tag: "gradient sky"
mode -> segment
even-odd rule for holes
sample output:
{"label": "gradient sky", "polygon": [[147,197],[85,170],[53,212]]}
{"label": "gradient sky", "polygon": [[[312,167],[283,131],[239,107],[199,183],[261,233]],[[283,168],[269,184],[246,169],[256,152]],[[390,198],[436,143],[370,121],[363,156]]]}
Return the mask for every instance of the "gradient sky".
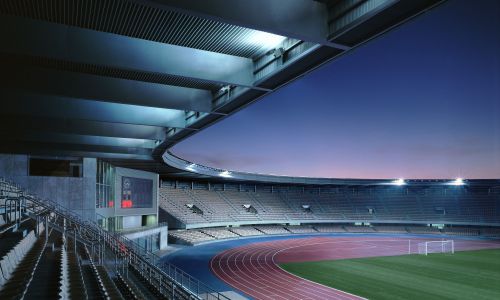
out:
{"label": "gradient sky", "polygon": [[183,158],[206,165],[225,169],[285,175],[342,178],[500,178],[500,1],[492,0],[477,1],[451,0],[436,9],[365,45],[286,86],[237,113],[187,139],[174,147],[173,152]]}

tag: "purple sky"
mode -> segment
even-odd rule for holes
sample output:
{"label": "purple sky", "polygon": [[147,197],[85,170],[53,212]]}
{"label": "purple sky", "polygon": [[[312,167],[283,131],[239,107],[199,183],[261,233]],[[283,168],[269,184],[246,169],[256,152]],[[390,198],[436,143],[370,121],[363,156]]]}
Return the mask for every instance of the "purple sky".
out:
{"label": "purple sky", "polygon": [[175,146],[173,152],[181,157],[205,165],[232,170],[286,175],[343,178],[500,178],[500,1],[481,1],[479,5],[466,0],[451,0],[436,9],[294,82],[265,98]]}

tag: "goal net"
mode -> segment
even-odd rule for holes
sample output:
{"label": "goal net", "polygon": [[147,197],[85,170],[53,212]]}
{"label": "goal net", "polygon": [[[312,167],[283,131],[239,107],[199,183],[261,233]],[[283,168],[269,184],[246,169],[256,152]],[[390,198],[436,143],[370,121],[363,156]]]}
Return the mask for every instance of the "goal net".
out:
{"label": "goal net", "polygon": [[418,244],[418,250],[419,254],[427,255],[431,253],[449,253],[453,254],[454,252],[454,241],[452,240],[443,240],[441,241],[429,241],[423,242]]}

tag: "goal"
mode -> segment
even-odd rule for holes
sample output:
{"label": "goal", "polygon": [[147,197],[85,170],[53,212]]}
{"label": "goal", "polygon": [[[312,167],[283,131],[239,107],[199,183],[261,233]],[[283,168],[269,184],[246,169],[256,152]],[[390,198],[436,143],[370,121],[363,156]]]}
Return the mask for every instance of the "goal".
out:
{"label": "goal", "polygon": [[418,244],[418,253],[420,254],[427,255],[431,253],[449,253],[453,254],[454,252],[454,241],[452,240],[443,240],[441,241],[429,241],[423,242]]}

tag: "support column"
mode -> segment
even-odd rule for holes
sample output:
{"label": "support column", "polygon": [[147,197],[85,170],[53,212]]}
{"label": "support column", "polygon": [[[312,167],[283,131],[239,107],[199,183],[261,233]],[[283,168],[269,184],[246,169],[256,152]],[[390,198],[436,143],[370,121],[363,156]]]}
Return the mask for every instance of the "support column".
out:
{"label": "support column", "polygon": [[48,240],[49,227],[49,223],[48,219],[49,217],[47,214],[45,217],[45,238],[47,242]]}
{"label": "support column", "polygon": [[35,232],[37,237],[39,237],[39,217],[37,214],[36,219],[36,225]]}

